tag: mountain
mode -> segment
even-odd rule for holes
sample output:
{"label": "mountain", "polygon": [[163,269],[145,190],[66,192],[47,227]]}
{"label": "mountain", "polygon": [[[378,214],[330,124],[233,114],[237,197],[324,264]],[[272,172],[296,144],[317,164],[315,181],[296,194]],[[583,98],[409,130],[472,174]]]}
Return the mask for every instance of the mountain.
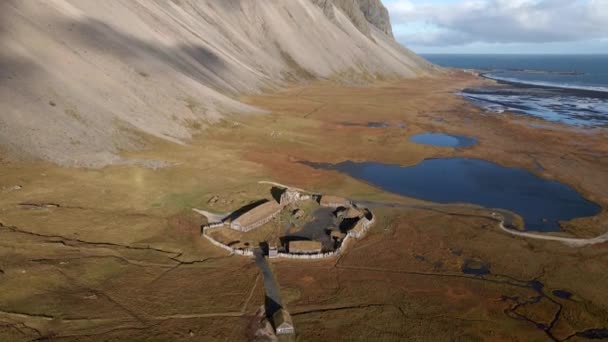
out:
{"label": "mountain", "polygon": [[57,0],[35,1],[3,0],[0,7],[0,145],[13,155],[44,159],[66,165],[95,167],[120,162],[119,150],[142,147],[137,131],[179,143],[187,142],[192,135],[229,113],[253,113],[259,110],[238,101],[238,95],[276,89],[290,83],[332,78],[348,83],[382,76],[413,77],[432,73],[435,68],[394,40],[387,10],[379,0]]}

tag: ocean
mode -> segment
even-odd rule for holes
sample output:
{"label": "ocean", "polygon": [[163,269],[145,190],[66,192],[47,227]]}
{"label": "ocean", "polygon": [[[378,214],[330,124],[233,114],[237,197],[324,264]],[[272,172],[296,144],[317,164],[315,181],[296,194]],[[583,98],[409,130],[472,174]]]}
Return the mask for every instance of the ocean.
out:
{"label": "ocean", "polygon": [[453,54],[428,54],[422,56],[431,62],[442,66],[463,69],[474,69],[480,72],[484,77],[495,80],[500,84],[495,87],[466,89],[460,94],[491,112],[500,113],[508,111],[556,122],[582,127],[593,127],[608,126],[608,55],[475,55]]}

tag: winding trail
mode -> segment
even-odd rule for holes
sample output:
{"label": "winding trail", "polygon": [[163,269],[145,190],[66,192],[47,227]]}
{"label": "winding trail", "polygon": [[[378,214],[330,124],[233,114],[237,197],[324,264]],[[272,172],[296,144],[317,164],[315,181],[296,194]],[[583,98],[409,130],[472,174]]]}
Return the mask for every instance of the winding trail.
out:
{"label": "winding trail", "polygon": [[[488,218],[498,221],[500,230],[511,235],[525,238],[549,241],[553,241],[560,242],[571,247],[583,247],[608,242],[608,232],[593,238],[572,238],[536,233],[524,232],[509,228],[507,227],[512,226],[511,222],[513,221],[510,213],[498,210],[490,215],[492,216],[482,215],[478,215],[456,214],[463,216],[470,216]],[[440,212],[451,215],[457,215],[439,206],[427,205],[411,205],[396,203],[388,203],[364,201],[353,201],[357,204],[361,204],[370,207],[378,207],[405,208],[425,210]]]}
{"label": "winding trail", "polygon": [[275,182],[269,181],[259,181],[258,184],[262,184],[275,186],[278,187],[287,189],[291,189],[297,191],[310,194],[319,194],[314,192],[313,192],[295,187],[290,186]]}
{"label": "winding trail", "polygon": [[504,226],[504,221],[499,222],[499,228],[503,231],[509,234],[526,238],[541,240],[554,241],[561,242],[571,247],[581,247],[603,243],[608,242],[608,232],[602,235],[592,238],[573,238],[561,237],[549,235],[545,235],[532,233],[522,232],[511,229]]}

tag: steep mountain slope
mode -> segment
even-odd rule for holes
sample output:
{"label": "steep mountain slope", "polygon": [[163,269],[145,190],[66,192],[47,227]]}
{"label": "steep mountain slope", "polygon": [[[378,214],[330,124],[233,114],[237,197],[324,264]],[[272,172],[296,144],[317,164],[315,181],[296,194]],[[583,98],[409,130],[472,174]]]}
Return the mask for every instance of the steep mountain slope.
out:
{"label": "steep mountain slope", "polygon": [[117,151],[139,146],[134,133],[139,131],[176,142],[185,142],[202,126],[218,120],[222,114],[255,112],[256,109],[238,102],[236,95],[282,86],[291,81],[321,79],[341,75],[345,82],[358,75],[390,75],[412,77],[433,72],[432,66],[394,41],[387,12],[379,0],[37,0],[30,1],[2,0],[0,9],[0,145],[17,155],[41,158],[67,165],[99,166],[120,161]]}

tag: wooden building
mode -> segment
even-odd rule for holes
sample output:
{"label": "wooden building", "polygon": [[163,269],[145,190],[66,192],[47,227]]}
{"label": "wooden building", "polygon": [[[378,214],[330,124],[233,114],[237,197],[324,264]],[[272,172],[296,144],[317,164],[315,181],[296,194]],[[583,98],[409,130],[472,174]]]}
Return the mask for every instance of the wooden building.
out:
{"label": "wooden building", "polygon": [[322,196],[320,201],[320,205],[324,207],[334,207],[332,208],[343,207],[347,208],[352,206],[350,201],[342,197],[334,196],[324,196],[326,195]]}
{"label": "wooden building", "polygon": [[320,253],[322,249],[322,243],[318,241],[303,240],[299,241],[289,241],[289,253],[298,254],[307,254]]}
{"label": "wooden building", "polygon": [[231,223],[230,227],[236,230],[246,232],[261,226],[269,222],[279,214],[282,208],[282,206],[275,201],[269,201],[254,208],[240,216]]}

